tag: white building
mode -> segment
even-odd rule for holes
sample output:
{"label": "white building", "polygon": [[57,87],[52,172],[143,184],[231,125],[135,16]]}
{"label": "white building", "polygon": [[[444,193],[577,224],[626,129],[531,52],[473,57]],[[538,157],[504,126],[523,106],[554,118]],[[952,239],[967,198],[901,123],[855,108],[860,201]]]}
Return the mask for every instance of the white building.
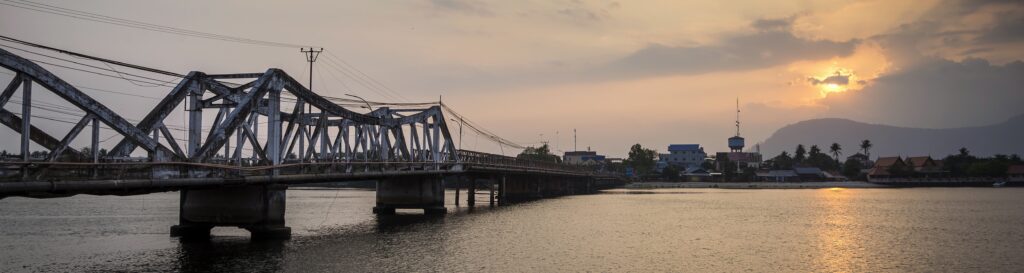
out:
{"label": "white building", "polygon": [[564,153],[563,157],[563,161],[565,164],[576,165],[599,165],[603,163],[606,157],[603,155],[598,155],[596,151],[570,151]]}
{"label": "white building", "polygon": [[659,154],[659,160],[663,162],[667,165],[673,165],[685,168],[700,167],[707,157],[707,155],[699,144],[673,144],[668,147],[669,154]]}

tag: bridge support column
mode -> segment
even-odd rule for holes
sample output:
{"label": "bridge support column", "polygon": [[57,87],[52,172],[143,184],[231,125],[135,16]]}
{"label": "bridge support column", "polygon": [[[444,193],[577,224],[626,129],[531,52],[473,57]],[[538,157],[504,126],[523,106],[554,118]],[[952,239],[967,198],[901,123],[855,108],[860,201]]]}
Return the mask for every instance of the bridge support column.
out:
{"label": "bridge support column", "polygon": [[520,201],[530,199],[532,198],[532,187],[533,183],[529,180],[529,177],[518,175],[504,177],[502,187],[500,190],[501,200],[502,204],[510,200],[515,201]]}
{"label": "bridge support column", "polygon": [[261,185],[256,186],[224,187],[226,188],[195,190],[182,190],[181,195],[180,216],[179,225],[172,226],[170,232],[172,237],[208,237],[212,228],[216,226],[235,226],[250,231],[253,239],[290,239],[291,229],[284,225],[286,186],[280,185]]}
{"label": "bridge support column", "polygon": [[536,178],[535,191],[535,198],[543,198],[544,194],[542,189],[545,185],[547,181],[542,177],[538,177]]}
{"label": "bridge support column", "polygon": [[495,183],[496,183],[495,179],[489,179],[487,183],[489,192],[488,191],[489,197],[489,207],[494,207],[495,205],[496,198],[495,193]]}
{"label": "bridge support column", "polygon": [[502,175],[499,182],[498,189],[498,194],[499,196],[498,201],[499,205],[506,205],[507,201],[507,176],[503,175]]}
{"label": "bridge support column", "polygon": [[465,178],[461,176],[457,176],[453,178],[455,182],[455,198],[454,203],[456,207],[460,206],[460,189],[463,183],[464,179]]}
{"label": "bridge support column", "polygon": [[469,184],[467,190],[467,204],[470,208],[475,206],[476,193],[476,189],[477,181],[475,177],[471,176],[468,178]]}
{"label": "bridge support column", "polygon": [[376,214],[394,214],[396,209],[423,209],[426,214],[445,214],[447,211],[444,205],[444,190],[443,179],[436,177],[431,178],[413,177],[402,177],[379,180],[377,183],[376,200],[376,207],[372,210]]}

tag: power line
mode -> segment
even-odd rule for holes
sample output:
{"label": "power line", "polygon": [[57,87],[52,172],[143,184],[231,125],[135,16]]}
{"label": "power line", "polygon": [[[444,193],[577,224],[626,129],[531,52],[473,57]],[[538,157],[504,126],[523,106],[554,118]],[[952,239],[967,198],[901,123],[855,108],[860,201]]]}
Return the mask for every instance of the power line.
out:
{"label": "power line", "polygon": [[179,28],[114,17],[88,12],[23,0],[15,1],[3,0],[8,3],[0,3],[0,4],[39,12],[83,20],[145,30],[178,35],[232,42],[264,46],[293,48],[306,46],[301,45],[245,38]]}
{"label": "power line", "polygon": [[[54,113],[66,115],[75,118],[79,118],[85,114],[77,111],[81,109],[67,107],[40,101],[33,101],[30,106],[32,108]],[[168,129],[178,131],[188,131],[183,127],[164,124]],[[13,96],[9,102],[18,103],[23,103],[19,97]],[[140,120],[121,117],[129,122],[138,123],[141,121]]]}
{"label": "power line", "polygon": [[329,68],[332,68],[339,72],[350,79],[357,84],[364,87],[369,91],[376,93],[382,97],[386,99],[393,100],[399,100],[382,90],[374,86],[367,81],[357,76],[355,73],[348,70],[330,58],[333,55],[328,54],[327,63]]}
{"label": "power line", "polygon": [[507,139],[503,138],[492,132],[475,123],[464,116],[456,112],[451,108],[446,105],[442,102],[440,104],[443,109],[453,116],[458,119],[462,122],[464,127],[466,127],[491,140],[498,143],[499,145],[503,145],[519,149],[525,149],[526,147]]}
{"label": "power line", "polygon": [[[32,51],[15,47],[11,47],[5,45],[5,47],[11,49],[49,58],[62,61],[100,70],[117,73],[119,75],[113,75],[103,74],[109,77],[118,78],[131,82],[144,82],[159,86],[170,86],[166,84],[173,82],[175,80],[167,80],[167,81],[129,73],[116,71],[112,68],[104,68],[74,61],[53,56]],[[154,83],[141,80],[134,80],[126,78],[122,75],[127,75],[148,80],[157,81]],[[145,86],[149,88],[154,86]],[[60,67],[69,68],[65,66]]]}
{"label": "power line", "polygon": [[[159,101],[163,98],[142,95],[134,94],[123,92],[97,88],[78,85],[75,85],[76,88],[96,91],[99,92],[115,94],[134,97],[150,99]],[[0,74],[4,74],[13,76],[17,74],[12,73],[0,71]]]}
{"label": "power line", "polygon": [[326,52],[329,60],[332,58],[341,64],[335,63],[342,67],[346,67],[352,70],[356,74],[370,83],[369,86],[375,86],[375,89],[379,90],[386,93],[389,93],[394,96],[399,98],[401,100],[408,101],[408,99],[403,96],[399,93],[393,90],[357,68],[347,62],[339,56],[336,55],[331,52]]}
{"label": "power line", "polygon": [[75,52],[55,48],[43,45],[33,43],[5,36],[0,35],[0,40],[3,40],[24,45],[53,51],[77,57],[84,58],[134,69],[181,78],[185,78],[185,75],[158,69],[131,64],[113,60],[97,57]]}
{"label": "power line", "polygon": [[404,96],[385,85],[379,81],[360,70],[343,59],[339,56],[329,53],[330,57],[334,58],[358,73],[376,85],[382,88],[386,91],[404,100],[408,100]]}
{"label": "power line", "polygon": [[[93,71],[90,71],[83,69],[76,68],[58,64],[42,61],[33,59],[25,58],[34,62],[50,65],[63,68],[77,71],[87,73],[114,78],[121,79],[124,79],[120,77],[115,75],[106,74]],[[138,80],[138,81],[147,83],[160,86],[171,87],[171,85],[164,84],[157,82],[153,82]]]}

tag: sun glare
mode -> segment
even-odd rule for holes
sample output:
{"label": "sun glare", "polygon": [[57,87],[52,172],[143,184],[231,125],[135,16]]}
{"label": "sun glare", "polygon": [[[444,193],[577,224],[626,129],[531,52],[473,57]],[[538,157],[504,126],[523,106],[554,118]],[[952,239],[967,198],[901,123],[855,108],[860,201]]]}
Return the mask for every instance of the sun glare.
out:
{"label": "sun glare", "polygon": [[820,86],[821,90],[820,91],[821,96],[824,97],[831,93],[837,93],[845,91],[845,86],[833,83],[828,83],[830,84],[825,84]]}

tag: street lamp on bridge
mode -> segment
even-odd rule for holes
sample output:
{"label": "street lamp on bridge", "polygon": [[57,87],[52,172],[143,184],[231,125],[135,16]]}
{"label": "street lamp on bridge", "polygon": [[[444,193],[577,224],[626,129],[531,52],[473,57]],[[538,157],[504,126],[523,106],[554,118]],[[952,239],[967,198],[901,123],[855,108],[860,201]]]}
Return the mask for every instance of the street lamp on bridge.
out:
{"label": "street lamp on bridge", "polygon": [[349,94],[344,94],[347,96],[353,97],[358,99],[364,102],[371,113],[373,110],[370,103],[366,100],[361,97],[355,95]]}

